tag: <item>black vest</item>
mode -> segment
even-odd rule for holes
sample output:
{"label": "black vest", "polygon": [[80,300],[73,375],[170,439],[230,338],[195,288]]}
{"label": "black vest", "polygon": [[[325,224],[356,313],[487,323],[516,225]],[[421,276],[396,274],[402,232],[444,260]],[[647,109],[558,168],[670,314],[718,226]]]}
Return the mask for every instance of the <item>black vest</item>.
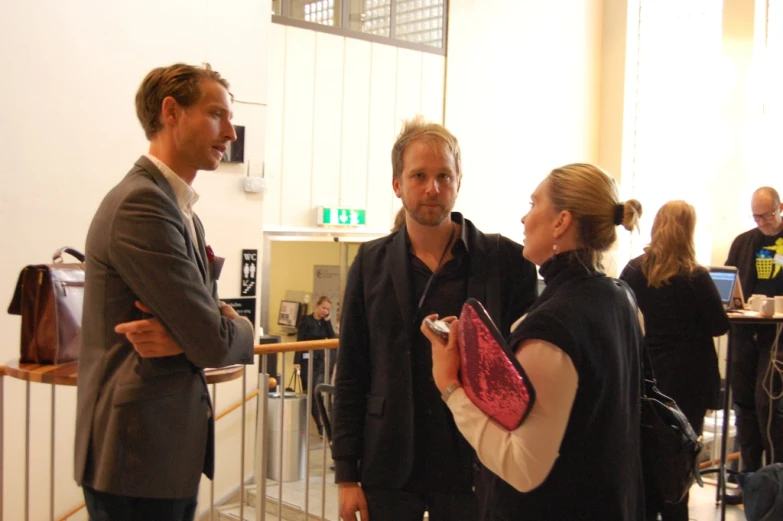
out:
{"label": "black vest", "polygon": [[642,337],[637,318],[630,306],[624,290],[617,287],[612,279],[591,270],[572,253],[564,253],[546,262],[540,270],[546,284],[546,289],[508,340],[514,346],[524,339],[541,339],[557,345],[571,358],[578,373],[578,388],[558,457],[549,475],[541,485],[529,493],[521,493],[485,469],[485,499],[482,503],[483,520],[535,521],[590,520],[635,521],[644,518],[644,501],[639,442],[639,408],[640,392],[639,353]]}

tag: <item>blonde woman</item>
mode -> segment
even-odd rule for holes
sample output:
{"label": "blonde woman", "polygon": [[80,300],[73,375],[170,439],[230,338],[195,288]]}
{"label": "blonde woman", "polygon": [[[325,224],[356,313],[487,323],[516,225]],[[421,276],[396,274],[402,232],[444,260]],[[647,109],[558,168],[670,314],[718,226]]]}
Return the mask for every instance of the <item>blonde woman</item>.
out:
{"label": "blonde woman", "polygon": [[[320,296],[317,300],[313,313],[302,318],[297,327],[297,341],[305,341],[331,339],[336,337],[330,318],[332,302],[327,296]],[[318,411],[316,400],[322,400],[321,396],[314,394],[315,387],[324,382],[325,362],[325,350],[316,350],[313,355],[312,368],[313,380],[309,379],[309,352],[295,352],[294,363],[300,368],[303,387],[311,394],[311,414],[316,424],[319,436],[323,437],[323,428]],[[327,374],[331,375],[336,361],[335,353],[330,353],[330,367]]]}
{"label": "blonde woman", "polygon": [[552,170],[532,194],[529,212],[522,219],[525,237],[523,256],[538,265],[547,286],[525,316],[515,323],[507,340],[536,390],[536,400],[527,418],[513,431],[507,431],[472,403],[458,381],[459,355],[454,325],[447,345],[423,325],[422,330],[432,343],[433,378],[453,415],[457,427],[475,449],[481,462],[490,472],[484,472],[476,490],[483,494],[481,521],[638,521],[644,516],[640,440],[640,351],[642,343],[641,325],[624,289],[602,272],[601,256],[616,240],[618,225],[632,230],[641,212],[641,204],[634,200],[620,203],[614,179],[590,164],[571,164]]}
{"label": "blonde woman", "polygon": [[[720,377],[713,337],[724,334],[729,328],[729,323],[717,290],[706,269],[695,262],[694,234],[696,215],[694,207],[683,201],[670,201],[662,206],[654,220],[651,241],[644,254],[630,261],[620,276],[633,290],[645,320],[645,341],[659,390],[675,400],[697,433],[701,433],[706,410],[719,408]],[[647,494],[647,520],[654,520],[660,512],[664,521],[688,521],[688,497],[678,504],[667,504]]]}

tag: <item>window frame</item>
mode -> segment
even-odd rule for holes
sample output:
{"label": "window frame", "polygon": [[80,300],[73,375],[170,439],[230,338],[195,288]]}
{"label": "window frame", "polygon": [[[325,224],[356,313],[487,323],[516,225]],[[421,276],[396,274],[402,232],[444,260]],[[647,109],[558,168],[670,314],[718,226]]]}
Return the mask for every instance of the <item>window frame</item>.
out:
{"label": "window frame", "polygon": [[335,4],[339,4],[341,8],[340,25],[339,27],[301,20],[290,16],[291,10],[291,0],[280,0],[280,14],[272,14],[272,23],[323,32],[330,34],[378,43],[445,56],[447,55],[448,12],[450,4],[449,0],[444,0],[442,23],[443,30],[441,47],[435,47],[423,43],[413,42],[396,38],[396,17],[398,0],[390,0],[390,24],[388,37],[353,30],[348,28],[350,22],[349,17],[351,0],[335,0]]}

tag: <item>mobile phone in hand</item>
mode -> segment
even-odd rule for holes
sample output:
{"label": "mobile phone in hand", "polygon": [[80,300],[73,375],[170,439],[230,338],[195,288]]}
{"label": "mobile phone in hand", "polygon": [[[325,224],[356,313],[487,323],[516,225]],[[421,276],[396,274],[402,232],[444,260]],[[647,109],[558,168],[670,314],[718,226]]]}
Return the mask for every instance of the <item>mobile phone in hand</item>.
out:
{"label": "mobile phone in hand", "polygon": [[448,341],[450,326],[449,328],[449,324],[441,320],[432,320],[428,318],[424,318],[424,322],[427,327],[445,341]]}

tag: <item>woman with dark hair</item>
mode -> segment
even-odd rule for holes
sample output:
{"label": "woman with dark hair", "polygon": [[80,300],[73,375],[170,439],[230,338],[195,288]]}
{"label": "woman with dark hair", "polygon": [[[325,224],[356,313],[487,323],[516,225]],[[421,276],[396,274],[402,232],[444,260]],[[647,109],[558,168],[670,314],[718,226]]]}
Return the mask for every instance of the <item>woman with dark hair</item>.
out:
{"label": "woman with dark hair", "polygon": [[488,471],[482,469],[482,483],[476,487],[484,520],[512,521],[594,521],[600,519],[619,521],[637,521],[644,516],[640,442],[640,375],[639,354],[643,338],[637,310],[630,304],[628,290],[602,273],[601,256],[615,241],[618,224],[631,231],[642,211],[639,201],[619,202],[615,181],[599,168],[588,164],[571,164],[553,170],[532,193],[530,211],[521,219],[525,229],[524,257],[538,265],[547,286],[525,315],[516,322],[507,339],[535,390],[537,396],[526,419],[513,431],[506,430],[471,402],[458,380],[459,349],[455,332],[459,322],[453,318],[447,345],[425,326],[421,327],[432,343],[433,378],[454,417],[456,424]]}
{"label": "woman with dark hair", "polygon": [[[662,206],[654,219],[651,241],[642,255],[630,261],[619,277],[633,289],[645,323],[645,341],[659,390],[676,401],[697,434],[701,434],[706,410],[719,408],[720,378],[713,337],[726,333],[729,328],[729,321],[717,290],[707,270],[695,261],[694,235],[696,216],[694,207],[683,201],[670,201]],[[654,521],[660,512],[664,521],[688,521],[688,495],[678,504],[665,503],[648,488],[647,503],[647,521]]]}
{"label": "woman with dark hair", "polygon": [[[297,326],[297,341],[321,340],[335,338],[335,334],[329,317],[331,310],[331,300],[325,296],[320,296],[317,300],[313,313],[302,318]],[[323,428],[321,424],[316,401],[322,398],[314,393],[315,386],[324,382],[325,350],[317,350],[313,352],[312,369],[312,382],[309,377],[308,361],[309,352],[295,352],[294,362],[300,368],[303,387],[311,394],[311,413],[317,427],[319,436],[323,436]],[[330,377],[336,361],[336,352],[331,352],[329,373]]]}

